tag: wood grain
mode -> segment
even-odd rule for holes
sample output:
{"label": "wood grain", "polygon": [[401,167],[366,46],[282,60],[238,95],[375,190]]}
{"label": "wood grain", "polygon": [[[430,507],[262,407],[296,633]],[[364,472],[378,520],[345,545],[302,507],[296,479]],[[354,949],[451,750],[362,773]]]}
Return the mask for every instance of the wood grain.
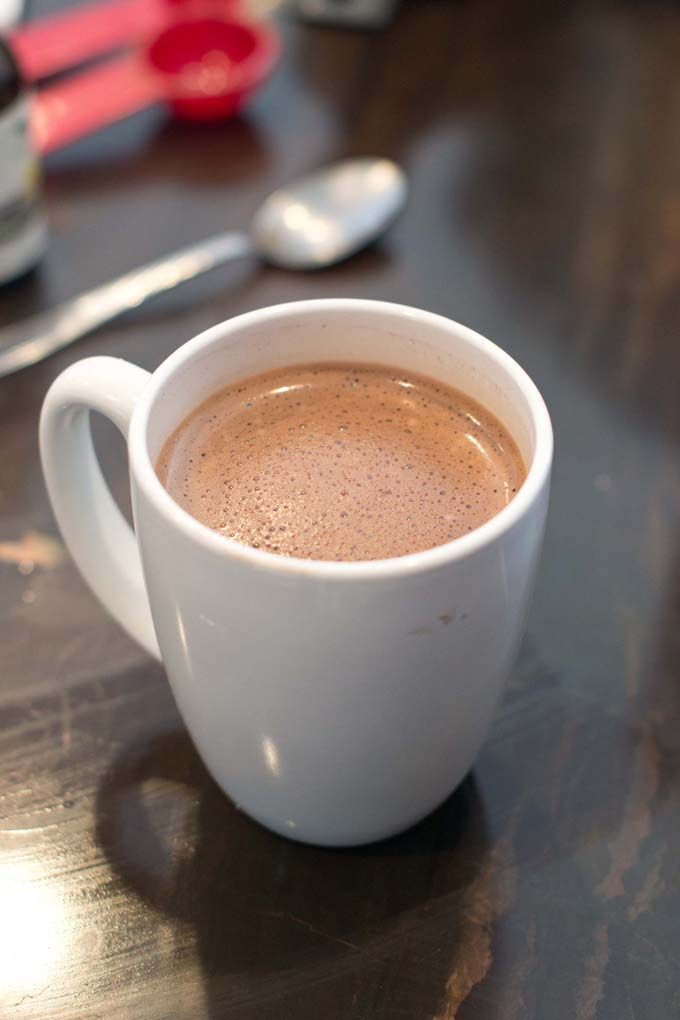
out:
{"label": "wood grain", "polygon": [[[413,180],[406,214],[382,245],[323,275],[295,276],[243,262],[165,296],[46,362],[0,383],[0,1012],[10,1020],[197,1020],[670,1020],[680,1014],[680,450],[678,311],[680,290],[680,8],[659,2],[502,3],[498,0],[413,0],[384,33],[360,34],[285,23],[286,62],[241,120],[213,129],[170,123],[153,110],[50,159],[45,180],[53,236],[42,269],[2,292],[1,321],[31,313],[226,225],[243,226],[260,198],[279,182],[342,154],[378,152],[401,160]],[[61,549],[38,470],[36,423],[45,389],[63,367],[90,353],[116,354],[152,369],[183,341],[219,319],[277,301],[338,294],[411,302],[466,322],[499,342],[531,372],[549,402],[558,438],[553,500],[543,564],[525,641],[492,732],[472,775],[438,813],[396,841],[339,853],[291,845],[248,822],[214,787],[184,730],[161,669],[130,643],[94,601]],[[111,429],[97,427],[105,473],[123,504],[128,490],[122,446]],[[60,4],[39,0],[34,15]]]}

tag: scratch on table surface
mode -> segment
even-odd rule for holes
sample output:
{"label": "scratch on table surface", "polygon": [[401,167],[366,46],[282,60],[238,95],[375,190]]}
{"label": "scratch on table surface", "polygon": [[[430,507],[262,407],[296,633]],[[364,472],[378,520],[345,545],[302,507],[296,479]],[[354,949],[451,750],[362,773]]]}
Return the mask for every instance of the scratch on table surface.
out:
{"label": "scratch on table surface", "polygon": [[[58,645],[54,650],[54,669],[55,673],[68,670],[87,650],[92,648],[93,640],[91,633],[83,629],[60,641]],[[105,658],[105,650],[102,648],[102,658]]]}
{"label": "scratch on table surface", "polygon": [[[406,941],[411,935],[417,941],[429,932],[453,929],[465,949],[467,934],[479,924],[469,886],[450,891],[400,916],[382,930],[361,941],[356,947],[345,939],[338,943],[359,951],[330,953],[319,960],[301,961],[295,968],[259,976],[255,983],[231,980],[229,994],[223,991],[221,1002],[225,1012],[246,1006],[252,1009],[280,1000],[284,996],[298,995],[331,980],[345,980],[378,963],[391,964],[400,955]],[[510,907],[515,898],[517,878],[515,866],[506,839],[500,848],[494,866],[493,885],[500,891],[498,916]],[[266,916],[292,920],[290,914],[265,908],[261,913]],[[439,1019],[454,1017],[450,1004],[445,1007],[440,1006],[435,1016]],[[322,936],[337,941],[337,937],[324,931]],[[479,876],[471,885],[479,889]],[[309,923],[293,915],[296,923]],[[428,1020],[434,1020],[435,1015],[428,1012]],[[443,991],[442,998],[448,998]]]}
{"label": "scratch on table surface", "polygon": [[359,950],[359,946],[352,942],[334,934],[318,928],[311,923],[289,912],[266,911],[271,916],[278,917],[289,920],[305,928],[314,934],[320,937],[353,950]]}
{"label": "scratch on table surface", "polygon": [[647,874],[633,902],[629,907],[627,913],[629,920],[634,922],[642,914],[649,910],[653,901],[664,891],[665,885],[661,877],[662,856],[660,855]]}
{"label": "scratch on table surface", "polygon": [[607,874],[597,887],[597,892],[607,900],[625,895],[624,878],[637,862],[641,847],[651,831],[651,814],[650,807],[659,786],[660,756],[651,728],[647,724],[642,732],[633,756],[633,782],[624,806],[623,817],[618,834],[609,844],[610,866]]}
{"label": "scratch on table surface", "polygon": [[66,689],[61,691],[60,698],[61,708],[60,706],[61,736],[62,748],[66,751],[70,749],[72,740],[70,698],[68,689]]}
{"label": "scratch on table surface", "polygon": [[33,992],[24,994],[20,999],[15,1002],[10,1004],[10,1008],[18,1008],[28,1001],[36,999],[42,996],[51,986],[52,982],[50,981],[43,987]]}
{"label": "scratch on table surface", "polygon": [[63,545],[58,541],[50,536],[37,531],[26,531],[18,541],[0,541],[0,562],[10,563],[28,567],[32,565],[48,569],[55,569],[65,558],[65,550]]}
{"label": "scratch on table surface", "polygon": [[516,899],[517,873],[513,860],[514,855],[513,842],[516,819],[512,819],[507,831],[489,853],[479,873],[464,895],[460,910],[462,923],[450,974],[446,984],[445,1000],[436,1020],[454,1020],[462,1003],[466,1000],[472,990],[484,980],[493,965],[492,941],[493,922],[508,911]]}
{"label": "scratch on table surface", "polygon": [[576,991],[575,1011],[575,1020],[596,1020],[598,1003],[603,997],[605,976],[609,958],[609,939],[607,922],[601,921],[594,930],[591,953],[586,961],[584,973],[579,986]]}

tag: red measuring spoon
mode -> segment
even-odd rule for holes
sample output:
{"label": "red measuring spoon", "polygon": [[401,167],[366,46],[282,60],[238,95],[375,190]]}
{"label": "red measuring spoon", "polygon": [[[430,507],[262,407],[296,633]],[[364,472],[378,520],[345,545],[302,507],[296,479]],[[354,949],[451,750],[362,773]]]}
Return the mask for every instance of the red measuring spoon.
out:
{"label": "red measuring spoon", "polygon": [[280,51],[278,35],[270,25],[233,19],[204,17],[175,22],[134,52],[107,62],[92,70],[43,89],[35,96],[31,115],[34,138],[39,152],[47,153],[155,103],[166,103],[176,116],[186,119],[204,121],[224,118],[233,114],[272,70]]}
{"label": "red measuring spoon", "polygon": [[93,57],[119,48],[125,44],[159,32],[179,16],[193,17],[208,14],[224,17],[237,15],[244,10],[243,0],[101,0],[101,2],[86,4],[23,25],[9,33],[9,41],[13,52],[18,61],[25,81],[35,81],[83,62]]}

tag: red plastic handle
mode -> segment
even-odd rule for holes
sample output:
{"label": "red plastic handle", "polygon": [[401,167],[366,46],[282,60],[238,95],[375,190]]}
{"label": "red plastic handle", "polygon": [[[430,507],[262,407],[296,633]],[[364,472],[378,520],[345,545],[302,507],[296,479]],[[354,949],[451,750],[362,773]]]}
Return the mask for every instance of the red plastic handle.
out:
{"label": "red plastic handle", "polygon": [[44,89],[34,96],[31,114],[31,126],[35,144],[39,152],[46,154],[164,99],[166,94],[163,80],[149,68],[143,54],[134,53],[109,61],[100,67]]}
{"label": "red plastic handle", "polygon": [[103,2],[77,7],[64,13],[40,19],[10,33],[10,43],[26,80],[35,81],[100,54],[112,51],[129,41],[160,30],[168,21],[169,6],[167,0],[103,0]]}
{"label": "red plastic handle", "polygon": [[12,49],[19,62],[24,78],[28,81],[35,81],[121,47],[126,43],[157,34],[179,17],[210,11],[221,16],[234,15],[243,5],[242,0],[99,0],[99,2],[82,5],[62,13],[39,19],[14,30],[9,37]]}

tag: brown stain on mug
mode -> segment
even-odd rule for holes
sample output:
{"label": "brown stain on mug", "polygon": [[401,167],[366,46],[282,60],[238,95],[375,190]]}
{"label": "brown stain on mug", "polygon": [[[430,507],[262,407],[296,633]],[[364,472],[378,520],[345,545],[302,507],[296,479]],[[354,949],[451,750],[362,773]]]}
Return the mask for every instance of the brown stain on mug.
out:
{"label": "brown stain on mug", "polygon": [[[457,619],[458,615],[457,610],[451,610],[438,616],[436,624],[419,626],[408,631],[409,636],[415,636],[432,635],[434,627],[438,624],[445,626],[449,626],[453,621]],[[461,614],[461,620],[466,618],[466,614]]]}

